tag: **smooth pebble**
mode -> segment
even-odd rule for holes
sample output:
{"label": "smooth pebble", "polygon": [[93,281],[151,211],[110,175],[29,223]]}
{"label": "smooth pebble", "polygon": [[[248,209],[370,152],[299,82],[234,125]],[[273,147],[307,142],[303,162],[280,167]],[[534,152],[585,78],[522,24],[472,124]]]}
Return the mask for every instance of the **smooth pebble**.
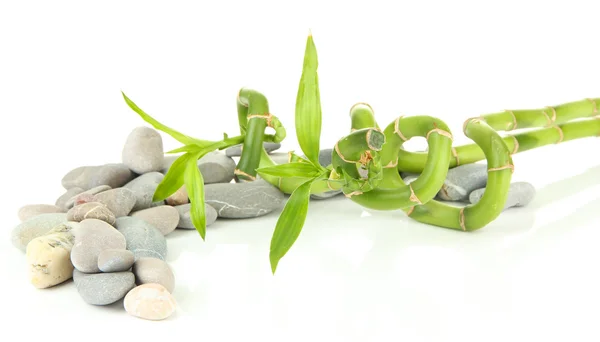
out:
{"label": "smooth pebble", "polygon": [[136,201],[132,211],[136,211],[149,208],[153,206],[163,205],[165,201],[152,202],[156,189],[165,176],[159,172],[149,172],[138,177],[125,185],[124,188],[131,190],[135,194]]}
{"label": "smooth pebble", "polygon": [[115,224],[118,231],[124,235],[126,241],[127,249],[134,253],[135,261],[141,257],[154,257],[165,261],[167,253],[167,245],[165,237],[157,228],[141,219],[134,217],[127,216],[118,218],[117,219]]}
{"label": "smooth pebble", "polygon": [[175,311],[177,306],[176,301],[172,294],[163,286],[159,284],[144,284],[137,286],[127,293],[124,300],[124,308],[129,315],[148,320],[163,320],[171,316]]}
{"label": "smooth pebble", "polygon": [[170,196],[164,200],[166,204],[171,206],[175,206],[189,203],[189,195],[188,193],[185,185],[183,185],[183,186]]}
{"label": "smooth pebble", "polygon": [[78,187],[74,187],[69,189],[58,198],[55,203],[56,206],[61,208],[65,213],[69,208],[67,208],[67,203],[70,199],[83,192],[84,192],[84,189]]}
{"label": "smooth pebble", "polygon": [[155,283],[163,285],[172,294],[175,287],[175,278],[172,270],[168,264],[164,261],[156,258],[143,257],[138,259],[133,265],[132,270],[136,278],[136,284],[138,285],[150,283]]}
{"label": "smooth pebble", "polygon": [[46,214],[41,214],[23,222],[13,228],[11,232],[11,241],[13,245],[25,253],[26,251],[27,244],[32,240],[38,237],[46,234],[52,229],[68,221],[66,213],[50,213]]}
{"label": "smooth pebble", "polygon": [[44,235],[34,239],[27,245],[26,252],[27,265],[29,266],[29,281],[37,288],[48,288],[62,283],[72,278],[73,268],[70,258],[70,253],[74,243],[74,237],[71,231],[76,227],[76,223],[69,222],[68,224],[62,224],[54,228]]}
{"label": "smooth pebble", "polygon": [[[173,207],[178,211],[179,220],[177,228],[186,229],[195,229],[190,216],[191,204],[186,204],[181,205]],[[215,222],[218,216],[216,209],[209,204],[205,203],[205,210],[206,226],[208,226]]]}
{"label": "smooth pebble", "polygon": [[89,274],[83,273],[75,269],[73,272],[73,278],[75,286],[79,294],[86,303],[93,305],[108,305],[116,302],[125,297],[129,291],[135,287],[135,277],[131,271],[123,272],[101,273]]}
{"label": "smooth pebble", "polygon": [[98,267],[101,272],[120,272],[129,270],[132,266],[134,262],[134,256],[132,252],[128,250],[124,249],[104,249],[98,256]]}
{"label": "smooth pebble", "polygon": [[116,218],[129,215],[129,214],[135,205],[136,201],[135,193],[131,190],[126,188],[116,188],[99,193],[93,196],[93,202],[101,203],[107,207],[115,216]]}
{"label": "smooth pebble", "polygon": [[154,129],[149,127],[142,126],[133,129],[127,138],[122,151],[122,162],[132,171],[138,174],[153,172],[162,170],[164,166],[164,155],[162,138],[159,132]]}
{"label": "smooth pebble", "polygon": [[135,217],[141,219],[157,228],[164,236],[174,231],[179,223],[179,211],[172,206],[164,205],[141,210],[134,212],[130,214],[131,217]]}
{"label": "smooth pebble", "polygon": [[219,217],[228,218],[246,218],[262,216],[282,207],[285,198],[283,192],[264,180],[260,179],[252,182],[232,183],[223,183],[209,184],[205,185],[205,203],[215,208]]}
{"label": "smooth pebble", "polygon": [[127,166],[121,163],[109,163],[98,167],[91,176],[90,181],[88,185],[90,189],[102,185],[106,185],[112,188],[116,188],[120,187],[124,185],[133,179],[135,175]]}
{"label": "smooth pebble", "polygon": [[[531,184],[527,182],[514,182],[510,184],[507,197],[503,210],[513,207],[518,207],[525,206],[531,202],[535,196],[536,192],[535,187]],[[469,201],[473,204],[478,203],[484,195],[485,188],[481,188],[471,192],[469,196]]]}
{"label": "smooth pebble", "polygon": [[75,206],[78,205],[89,202],[93,200],[93,196],[97,194],[111,189],[111,187],[107,185],[101,185],[96,187],[95,187],[85,191],[79,194],[74,196],[66,202],[66,209],[70,209]]}
{"label": "smooth pebble", "polygon": [[18,212],[18,217],[22,223],[32,218],[41,214],[54,213],[64,213],[65,210],[55,205],[43,204],[33,204],[31,205],[26,205],[20,208]]}
{"label": "smooth pebble", "polygon": [[75,206],[67,212],[67,220],[72,221],[79,222],[85,219],[98,219],[106,222],[111,225],[114,225],[116,219],[114,214],[104,205],[100,203],[96,202],[88,202],[83,204]]}
{"label": "smooth pebble", "polygon": [[71,253],[71,261],[76,269],[85,273],[96,273],[100,272],[98,265],[98,258],[101,252],[107,249],[126,249],[126,239],[124,235],[106,222],[96,219],[84,219],[73,232],[75,236],[75,241]]}
{"label": "smooth pebble", "polygon": [[[231,157],[240,157],[242,153],[242,144],[240,144],[227,148],[225,151],[226,156]],[[281,147],[281,143],[263,142],[263,147],[267,153],[270,153],[277,150]]]}
{"label": "smooth pebble", "polygon": [[487,165],[485,164],[472,163],[455,167],[448,170],[447,176],[442,187],[436,196],[440,199],[448,201],[467,201],[471,192],[477,189],[485,187],[487,183]]}

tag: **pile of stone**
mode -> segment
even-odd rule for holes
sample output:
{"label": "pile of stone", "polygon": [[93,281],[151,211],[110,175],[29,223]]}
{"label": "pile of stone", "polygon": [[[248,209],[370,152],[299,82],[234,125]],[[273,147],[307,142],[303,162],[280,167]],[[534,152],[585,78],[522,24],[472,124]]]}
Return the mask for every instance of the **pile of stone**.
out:
{"label": "pile of stone", "polygon": [[[79,295],[87,303],[93,305],[110,305],[122,300],[125,311],[134,316],[151,320],[162,320],[172,315],[176,309],[174,273],[167,262],[167,236],[177,229],[195,230],[190,215],[190,204],[185,185],[164,201],[153,202],[153,194],[177,156],[165,156],[162,138],[159,132],[149,127],[138,127],[130,133],[123,148],[121,162],[78,167],[66,173],[61,181],[65,191],[53,204],[33,204],[22,207],[17,214],[21,222],[14,228],[11,236],[13,245],[25,253],[31,282],[37,288],[43,289],[63,284],[72,279]],[[282,207],[286,196],[275,187],[265,181],[237,182],[234,177],[236,148],[224,152],[215,151],[198,160],[198,167],[205,181],[206,221],[208,227],[221,218],[248,218],[262,216]],[[270,153],[279,148],[279,143],[265,146]]]}

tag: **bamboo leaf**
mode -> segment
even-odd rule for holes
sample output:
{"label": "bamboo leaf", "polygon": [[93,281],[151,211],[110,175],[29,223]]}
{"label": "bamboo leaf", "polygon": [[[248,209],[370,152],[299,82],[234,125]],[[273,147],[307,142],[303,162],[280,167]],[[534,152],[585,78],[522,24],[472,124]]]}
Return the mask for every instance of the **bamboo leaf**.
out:
{"label": "bamboo leaf", "polygon": [[302,184],[293,191],[284,208],[278,220],[272,237],[269,257],[273,275],[281,258],[284,257],[297,239],[303,227],[307,215],[310,196],[311,185],[316,178],[312,178]]}
{"label": "bamboo leaf", "polygon": [[297,162],[291,162],[293,163],[280,164],[280,165],[265,167],[257,169],[257,172],[262,175],[267,175],[279,177],[297,177],[312,178],[316,176],[321,172],[313,165],[309,163]]}
{"label": "bamboo leaf", "polygon": [[190,144],[192,145],[187,145],[165,152],[167,154],[173,154],[180,153],[185,152],[183,153],[191,152],[195,152],[204,147],[205,146],[201,146],[194,144]]}
{"label": "bamboo leaf", "polygon": [[193,154],[187,161],[184,175],[184,179],[191,205],[190,214],[192,223],[204,241],[205,238],[206,226],[205,208],[204,187],[204,181],[197,165],[197,159],[208,152],[204,150],[200,153]]}
{"label": "bamboo leaf", "polygon": [[187,153],[177,158],[169,168],[163,179],[159,184],[153,196],[153,202],[162,201],[174,193],[184,185],[184,175],[189,159],[193,156],[192,153]]}
{"label": "bamboo leaf", "polygon": [[215,142],[210,141],[202,140],[190,137],[175,130],[159,122],[152,117],[141,109],[122,92],[122,94],[128,106],[139,115],[143,118],[142,119],[150,124],[155,128],[168,134],[180,142],[186,145],[199,145],[200,147],[204,147]]}
{"label": "bamboo leaf", "polygon": [[302,74],[299,85],[296,102],[295,120],[296,132],[299,144],[302,150],[307,157],[315,166],[320,167],[318,160],[321,129],[321,110],[320,95],[317,70],[318,66],[318,58],[312,35],[309,35],[306,46]]}

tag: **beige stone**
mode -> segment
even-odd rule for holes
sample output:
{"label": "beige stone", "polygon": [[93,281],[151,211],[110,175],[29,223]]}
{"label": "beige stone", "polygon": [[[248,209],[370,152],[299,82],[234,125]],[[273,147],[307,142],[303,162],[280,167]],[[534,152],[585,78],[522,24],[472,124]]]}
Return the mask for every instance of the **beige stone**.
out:
{"label": "beige stone", "polygon": [[18,216],[22,223],[23,222],[28,220],[31,218],[38,216],[42,214],[53,213],[63,213],[66,211],[62,208],[55,205],[43,204],[32,204],[30,205],[26,205],[20,208],[18,212]]}
{"label": "beige stone", "polygon": [[127,313],[136,317],[149,320],[162,320],[171,316],[176,311],[176,303],[175,299],[165,287],[159,284],[149,283],[147,284],[139,285],[128,292],[124,299],[124,307]]}
{"label": "beige stone", "polygon": [[70,221],[80,222],[86,219],[98,219],[103,221],[111,225],[115,225],[116,217],[104,204],[96,202],[88,202],[72,207],[67,213],[67,219]]}
{"label": "beige stone", "polygon": [[185,185],[182,186],[182,187],[170,196],[165,200],[166,204],[171,206],[175,206],[189,203],[189,195],[186,189]]}
{"label": "beige stone", "polygon": [[29,242],[26,251],[26,257],[30,272],[29,273],[30,282],[37,288],[42,289],[52,287],[72,278],[74,268],[70,259],[70,254],[74,241],[74,237],[71,231],[73,228],[73,223],[68,224],[63,224],[53,229],[47,234],[36,238]]}

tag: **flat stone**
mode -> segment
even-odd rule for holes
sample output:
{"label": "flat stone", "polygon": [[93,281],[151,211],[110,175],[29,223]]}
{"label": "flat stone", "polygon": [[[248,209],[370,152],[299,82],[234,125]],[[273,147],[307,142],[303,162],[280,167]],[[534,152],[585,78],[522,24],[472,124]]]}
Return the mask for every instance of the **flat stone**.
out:
{"label": "flat stone", "polygon": [[90,165],[86,166],[81,166],[73,169],[63,176],[61,183],[64,188],[68,190],[72,188],[80,188],[84,190],[90,189],[90,183],[94,173],[98,170],[99,166],[95,165]]}
{"label": "flat stone", "polygon": [[127,249],[134,253],[135,261],[141,257],[154,257],[165,261],[167,253],[167,245],[165,237],[157,228],[141,219],[134,217],[127,216],[118,218],[117,219],[115,224],[118,231],[124,235],[126,240]]}
{"label": "flat stone", "polygon": [[[225,151],[226,156],[231,157],[240,157],[242,153],[242,144],[240,144],[227,148]],[[263,143],[263,147],[267,153],[270,153],[277,150],[282,147],[280,143],[264,142]]]}
{"label": "flat stone", "polygon": [[132,271],[136,278],[136,284],[138,285],[152,283],[162,284],[171,294],[175,287],[175,277],[169,265],[165,261],[155,258],[144,257],[139,259],[133,264]]}
{"label": "flat stone", "polygon": [[133,266],[134,260],[134,256],[132,252],[128,250],[124,249],[106,249],[101,252],[98,256],[98,267],[101,272],[120,272],[129,270]]}
{"label": "flat stone", "polygon": [[285,199],[283,192],[264,180],[260,179],[252,182],[230,183],[223,183],[209,184],[205,185],[205,203],[215,208],[219,217],[228,218],[248,218],[262,216],[282,207]]}
{"label": "flat stone", "polygon": [[135,217],[141,219],[157,228],[164,236],[174,231],[179,223],[179,215],[178,210],[173,207],[174,206],[163,205],[134,212],[130,214],[131,217]]}
{"label": "flat stone", "polygon": [[78,187],[74,187],[69,189],[62,195],[56,200],[55,205],[60,208],[65,212],[69,209],[67,206],[67,202],[72,198],[81,193],[84,192],[84,189]]}
{"label": "flat stone", "polygon": [[125,165],[121,163],[111,163],[103,165],[96,168],[94,172],[92,173],[88,187],[91,188],[97,187],[102,185],[106,185],[112,188],[116,188],[121,187],[130,181],[135,178],[135,174]]}
{"label": "flat stone", "polygon": [[68,221],[66,213],[49,213],[47,214],[41,214],[23,222],[12,229],[11,236],[11,241],[14,246],[24,252],[26,252],[27,244],[32,240],[48,233],[52,229]]}
{"label": "flat stone", "polygon": [[[509,187],[507,199],[503,208],[503,210],[513,207],[518,207],[525,206],[531,202],[534,198],[536,193],[535,187],[531,184],[527,182],[512,182]],[[471,192],[469,196],[469,200],[473,205],[479,202],[483,196],[486,188],[481,188]]]}
{"label": "flat stone", "polygon": [[93,196],[92,201],[100,203],[104,205],[114,214],[116,218],[129,215],[129,214],[135,205],[136,201],[135,193],[131,190],[126,188],[118,188],[104,191]]}
{"label": "flat stone", "polygon": [[133,289],[125,296],[124,303],[124,307],[127,313],[135,317],[143,319],[156,321],[166,319],[172,315],[175,311],[177,306],[175,299],[169,291],[163,286],[159,284],[144,284],[138,286]]}
{"label": "flat stone", "polygon": [[135,287],[135,277],[132,272],[122,272],[104,273],[88,274],[79,272],[76,268],[73,272],[73,278],[75,286],[79,294],[86,303],[93,305],[108,305],[116,302],[125,297],[129,291]]}
{"label": "flat stone", "polygon": [[75,228],[76,223],[69,222],[68,224],[62,224],[52,229],[46,234],[31,240],[26,249],[26,253],[27,263],[29,267],[29,278],[31,283],[37,288],[48,288],[64,282],[72,278],[73,268],[70,258],[70,253],[74,243],[74,236],[71,231]]}
{"label": "flat stone", "polygon": [[79,222],[85,219],[98,219],[106,222],[111,225],[114,225],[116,219],[114,214],[104,205],[98,202],[88,202],[83,204],[75,206],[67,212],[67,220],[72,221]]}
{"label": "flat stone", "polygon": [[74,196],[66,202],[65,208],[70,209],[76,205],[78,205],[92,201],[94,197],[93,196],[97,194],[111,189],[111,187],[107,185],[101,185],[96,187],[95,187],[85,191],[79,194]]}
{"label": "flat stone", "polygon": [[101,220],[95,219],[84,219],[74,231],[75,238],[75,242],[71,252],[71,261],[76,269],[85,273],[96,273],[100,272],[98,265],[98,258],[101,252],[107,249],[126,249],[126,240],[123,234],[107,223]]}
{"label": "flat stone", "polygon": [[162,138],[159,132],[154,129],[149,127],[142,126],[134,129],[128,136],[122,151],[122,162],[132,171],[138,174],[153,172],[162,170],[164,166],[164,155]]}
{"label": "flat stone", "polygon": [[487,164],[481,164],[471,163],[449,169],[446,179],[440,191],[438,192],[437,197],[442,200],[451,201],[468,201],[471,192],[477,189],[485,187],[487,183]]}
{"label": "flat stone", "polygon": [[185,185],[182,186],[182,187],[170,196],[164,200],[166,204],[171,206],[175,206],[189,203],[189,195],[188,193]]}
{"label": "flat stone", "polygon": [[55,205],[43,204],[34,204],[30,205],[26,205],[20,208],[18,212],[18,216],[21,222],[23,222],[41,214],[54,213],[63,213],[66,211],[61,208]]}
{"label": "flat stone", "polygon": [[[236,164],[234,160],[220,151],[212,151],[199,159],[197,163],[199,170],[203,176],[204,184],[221,183],[227,183],[233,181]],[[165,156],[165,168],[163,168],[162,173],[166,174],[173,163],[179,156]]]}
{"label": "flat stone", "polygon": [[153,206],[163,205],[164,201],[153,202],[152,200],[157,187],[164,178],[164,174],[157,172],[148,172],[136,178],[125,185],[124,188],[128,189],[134,192],[136,202],[131,211],[136,211],[149,208]]}
{"label": "flat stone", "polygon": [[[190,212],[191,208],[191,204],[185,204],[173,207],[178,211],[179,220],[177,228],[186,229],[195,229],[195,228],[192,222]],[[206,226],[208,226],[215,222],[218,216],[215,208],[210,205],[205,203],[205,212]]]}

